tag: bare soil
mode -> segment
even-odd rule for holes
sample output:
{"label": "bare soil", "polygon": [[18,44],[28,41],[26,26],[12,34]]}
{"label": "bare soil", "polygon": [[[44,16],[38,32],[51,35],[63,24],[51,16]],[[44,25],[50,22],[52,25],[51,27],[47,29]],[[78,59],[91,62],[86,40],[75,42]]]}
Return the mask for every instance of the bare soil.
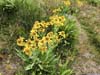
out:
{"label": "bare soil", "polygon": [[[92,44],[91,43],[91,37],[89,37],[87,32],[83,27],[81,24],[80,20],[79,19],[82,19],[84,23],[84,20],[86,24],[87,22],[87,25],[91,25],[91,29],[93,27],[96,33],[99,33],[97,34],[99,37],[100,29],[100,21],[99,23],[100,19],[100,15],[99,11],[100,13],[99,9],[88,5],[86,6],[85,6],[82,8],[81,9],[80,13],[78,17],[79,17],[81,18],[78,18],[77,23],[78,23],[77,26],[79,30],[79,34],[78,41],[79,41],[76,47],[77,47],[79,54],[77,55],[75,63],[74,62],[73,67],[75,74],[76,75],[100,75],[100,63],[97,62],[100,62],[100,52],[99,54],[96,50],[96,47]],[[100,44],[99,42],[98,44]],[[99,24],[96,24],[97,23]]]}

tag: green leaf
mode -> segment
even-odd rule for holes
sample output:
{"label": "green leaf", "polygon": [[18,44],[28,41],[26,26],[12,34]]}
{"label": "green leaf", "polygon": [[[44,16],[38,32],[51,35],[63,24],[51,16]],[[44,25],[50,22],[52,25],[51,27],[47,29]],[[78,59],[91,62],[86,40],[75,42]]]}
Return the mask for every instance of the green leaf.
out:
{"label": "green leaf", "polygon": [[28,62],[28,58],[22,53],[22,51],[16,49],[17,54],[22,60],[26,62],[27,60]]}
{"label": "green leaf", "polygon": [[71,75],[72,74],[72,70],[66,70],[60,75]]}
{"label": "green leaf", "polygon": [[34,63],[30,64],[24,68],[26,69],[24,70],[28,70],[32,69],[33,65],[34,67]]}
{"label": "green leaf", "polygon": [[42,71],[43,69],[42,64],[41,66],[39,63],[38,67],[39,66]]}

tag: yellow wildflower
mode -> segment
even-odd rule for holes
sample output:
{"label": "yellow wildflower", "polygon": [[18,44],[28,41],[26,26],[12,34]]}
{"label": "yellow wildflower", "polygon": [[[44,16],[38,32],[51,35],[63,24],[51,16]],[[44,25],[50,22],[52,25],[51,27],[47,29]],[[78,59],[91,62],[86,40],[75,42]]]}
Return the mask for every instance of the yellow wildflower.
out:
{"label": "yellow wildflower", "polygon": [[63,31],[59,32],[58,32],[61,37],[62,35],[65,39],[65,32]]}
{"label": "yellow wildflower", "polygon": [[42,38],[40,41],[39,39],[38,46],[39,47],[40,47],[46,44],[46,40],[45,42]]}
{"label": "yellow wildflower", "polygon": [[55,25],[60,26],[64,25],[64,20],[65,22],[64,16],[63,16],[54,15],[50,17],[50,23]]}
{"label": "yellow wildflower", "polygon": [[37,32],[45,32],[45,28],[41,28],[37,30],[39,31]]}
{"label": "yellow wildflower", "polygon": [[56,8],[58,9],[54,9],[53,12],[54,13],[60,12],[61,10],[61,8]]}
{"label": "yellow wildflower", "polygon": [[53,32],[49,32],[47,35],[48,37],[52,37],[53,36]]}
{"label": "yellow wildflower", "polygon": [[41,21],[41,26],[45,28],[47,28],[49,26],[49,22]]}
{"label": "yellow wildflower", "polygon": [[31,36],[33,36],[37,34],[35,30],[33,28],[30,33]]}
{"label": "yellow wildflower", "polygon": [[17,45],[20,46],[24,46],[24,38],[23,37],[19,37],[17,40]]}
{"label": "yellow wildflower", "polygon": [[36,38],[38,37],[38,35],[36,31],[37,30],[32,29],[30,33],[30,36]]}
{"label": "yellow wildflower", "polygon": [[36,44],[32,45],[32,50],[34,50],[38,47],[35,45]]}
{"label": "yellow wildflower", "polygon": [[59,16],[59,20],[64,23],[66,21],[65,16],[61,16],[60,18]]}
{"label": "yellow wildflower", "polygon": [[23,50],[23,51],[26,55],[31,56],[32,54],[32,52],[30,47],[26,46]]}
{"label": "yellow wildflower", "polygon": [[64,1],[64,3],[66,6],[70,6],[71,4],[72,3],[68,0]]}
{"label": "yellow wildflower", "polygon": [[47,47],[45,46],[43,46],[39,48],[42,53],[46,52],[47,51]]}
{"label": "yellow wildflower", "polygon": [[33,29],[37,29],[41,27],[40,24],[39,20],[38,22],[37,20],[33,26]]}
{"label": "yellow wildflower", "polygon": [[51,41],[50,37],[48,36],[47,36],[43,38],[44,42],[46,42],[50,43]]}
{"label": "yellow wildflower", "polygon": [[31,47],[33,43],[33,41],[29,39],[28,39],[25,44],[26,46],[30,46]]}
{"label": "yellow wildflower", "polygon": [[34,41],[37,45],[39,41],[39,39],[37,38],[35,38]]}

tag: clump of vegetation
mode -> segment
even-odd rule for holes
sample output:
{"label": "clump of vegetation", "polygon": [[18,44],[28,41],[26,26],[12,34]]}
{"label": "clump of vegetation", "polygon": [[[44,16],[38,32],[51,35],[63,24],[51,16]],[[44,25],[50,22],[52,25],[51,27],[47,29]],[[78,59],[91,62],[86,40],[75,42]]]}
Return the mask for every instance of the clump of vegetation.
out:
{"label": "clump of vegetation", "polygon": [[[19,48],[16,50],[18,55],[25,63],[26,67],[25,66],[25,71],[30,75],[62,75],[67,75],[65,74],[71,75],[73,73],[71,69],[70,70],[68,66],[69,62],[69,61],[65,59],[65,60],[60,58],[62,57],[66,57],[69,51],[70,50],[74,49],[74,43],[76,36],[75,22],[71,17],[71,19],[65,14],[67,14],[65,9],[69,7],[70,5],[70,4],[62,6],[61,8],[54,9],[53,12],[52,16],[47,17],[46,21],[36,21],[33,25],[32,29],[29,34],[30,35],[25,38],[23,37],[22,36],[17,39],[17,45],[21,47]],[[22,52],[21,50],[17,50],[20,49],[22,49]],[[63,3],[65,4],[65,2]],[[63,60],[65,61],[62,61]]]}

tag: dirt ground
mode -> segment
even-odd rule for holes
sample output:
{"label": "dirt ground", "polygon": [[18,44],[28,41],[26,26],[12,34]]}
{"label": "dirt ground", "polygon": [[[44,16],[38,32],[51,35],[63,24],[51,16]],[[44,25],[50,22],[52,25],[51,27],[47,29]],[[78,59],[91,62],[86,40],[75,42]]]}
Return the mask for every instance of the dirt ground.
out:
{"label": "dirt ground", "polygon": [[[89,35],[89,34],[84,28],[84,27],[81,23],[80,19],[86,24],[85,27],[87,28],[89,26],[86,26],[87,25],[90,25],[92,31],[93,30],[98,34],[96,35],[100,36],[99,33],[100,35],[100,13],[99,8],[97,8],[92,6],[86,5],[88,6],[84,6],[81,10],[79,14],[77,20],[77,24],[78,22],[77,26],[79,30],[79,32],[78,41],[79,41],[77,45],[77,49],[79,50],[79,54],[77,55],[75,63],[74,62],[73,67],[75,74],[76,75],[100,75],[100,62],[99,64],[100,60],[100,54],[97,50],[96,46],[92,44],[91,43],[91,37],[87,35]],[[100,47],[99,50],[100,52]],[[99,42],[98,44],[100,44]]]}

